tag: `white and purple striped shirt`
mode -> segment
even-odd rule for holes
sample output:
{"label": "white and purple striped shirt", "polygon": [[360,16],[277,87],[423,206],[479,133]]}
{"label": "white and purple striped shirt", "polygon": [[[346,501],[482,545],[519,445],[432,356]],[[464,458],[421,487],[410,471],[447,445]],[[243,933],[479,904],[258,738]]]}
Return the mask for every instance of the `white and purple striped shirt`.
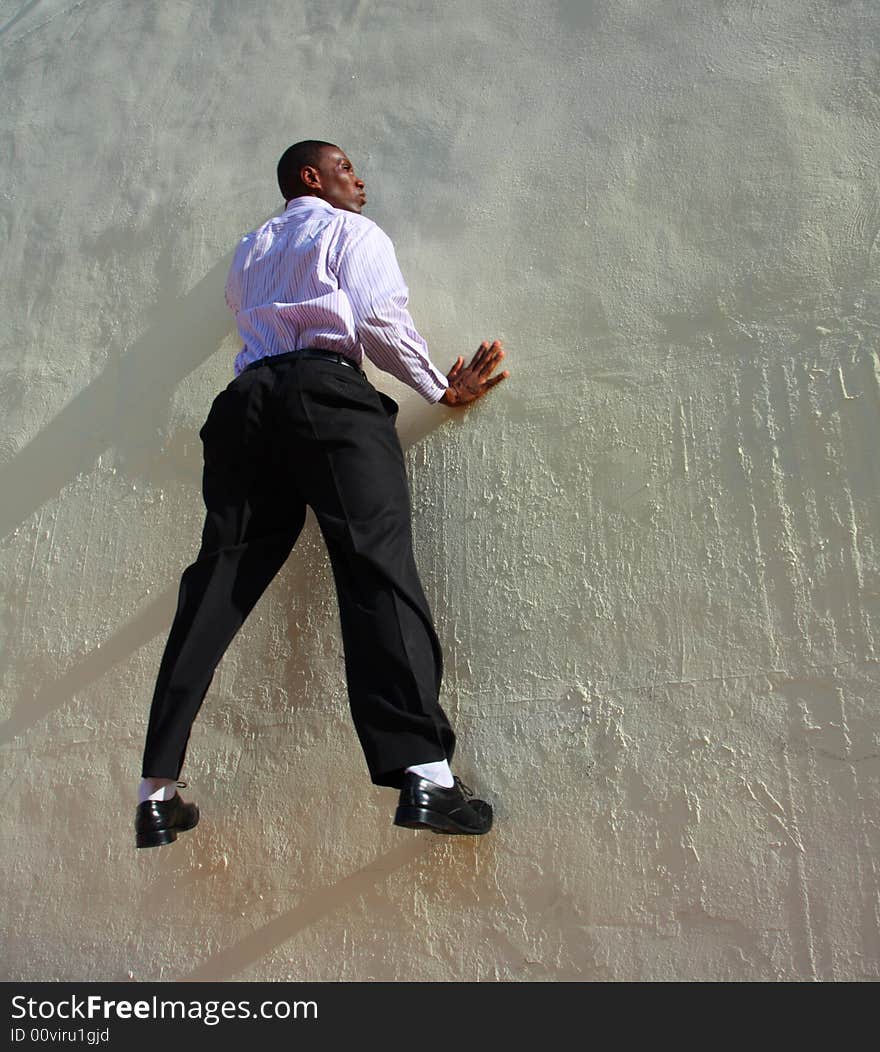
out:
{"label": "white and purple striped shirt", "polygon": [[362,365],[364,354],[380,369],[387,371],[417,391],[430,403],[440,400],[449,383],[431,362],[428,350],[407,309],[408,291],[389,238],[373,221],[357,213],[337,209],[321,198],[307,196],[291,199],[284,212],[244,237],[236,250],[226,285],[226,300],[235,315],[243,346],[235,361],[235,375],[259,358],[309,347],[341,353]]}

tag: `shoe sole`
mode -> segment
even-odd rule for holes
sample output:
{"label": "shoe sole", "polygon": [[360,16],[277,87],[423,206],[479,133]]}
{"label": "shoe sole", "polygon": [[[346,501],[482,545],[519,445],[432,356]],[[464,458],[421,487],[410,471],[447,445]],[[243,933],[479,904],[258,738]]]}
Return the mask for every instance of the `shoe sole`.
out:
{"label": "shoe sole", "polygon": [[198,816],[192,825],[184,826],[177,826],[136,834],[136,849],[148,848],[167,845],[176,841],[178,833],[189,831],[197,826],[199,821]]}
{"label": "shoe sole", "polygon": [[409,828],[425,828],[437,833],[456,835],[483,835],[491,830],[491,823],[484,829],[475,829],[461,825],[449,816],[426,809],[409,806],[402,806],[397,808],[393,824],[400,827]]}

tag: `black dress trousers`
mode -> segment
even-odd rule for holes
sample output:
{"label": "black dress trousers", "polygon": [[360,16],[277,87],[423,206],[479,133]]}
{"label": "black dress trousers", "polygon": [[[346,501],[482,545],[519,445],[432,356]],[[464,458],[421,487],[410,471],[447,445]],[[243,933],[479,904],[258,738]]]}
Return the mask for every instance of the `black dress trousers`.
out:
{"label": "black dress trousers", "polygon": [[193,723],[221,657],[266,587],[286,560],[302,528],[307,504],[313,508],[329,552],[338,598],[350,709],[374,784],[399,787],[405,766],[451,758],[456,738],[439,703],[443,657],[413,557],[409,492],[402,450],[395,430],[396,402],[376,390],[361,372],[334,361],[281,354],[247,369],[216,397],[201,433],[204,449],[203,493],[207,511],[199,557],[182,575],[178,606],[159,671],[149,719],[142,769],[144,777],[179,777]]}

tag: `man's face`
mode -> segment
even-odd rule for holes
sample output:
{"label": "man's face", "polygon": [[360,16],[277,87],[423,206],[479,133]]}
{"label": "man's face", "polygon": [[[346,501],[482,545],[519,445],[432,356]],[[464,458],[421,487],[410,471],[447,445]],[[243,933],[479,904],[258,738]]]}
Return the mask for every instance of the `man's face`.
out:
{"label": "man's face", "polygon": [[366,201],[363,181],[356,176],[352,163],[340,149],[335,147],[322,147],[319,163],[316,167],[319,174],[320,188],[316,190],[316,195],[322,198],[335,207],[344,210],[360,213]]}

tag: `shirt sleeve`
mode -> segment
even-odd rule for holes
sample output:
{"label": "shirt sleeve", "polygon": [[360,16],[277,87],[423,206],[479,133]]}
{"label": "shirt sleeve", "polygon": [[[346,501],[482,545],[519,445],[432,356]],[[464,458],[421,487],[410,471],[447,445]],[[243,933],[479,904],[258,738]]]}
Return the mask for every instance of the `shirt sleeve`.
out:
{"label": "shirt sleeve", "polygon": [[426,343],[417,330],[407,309],[408,290],[398,264],[392,242],[380,228],[372,224],[364,234],[346,246],[337,263],[337,274],[340,287],[346,294],[352,306],[358,337],[368,358],[379,368],[390,373],[415,390],[429,402],[438,402],[449,385],[447,379],[432,363]]}

